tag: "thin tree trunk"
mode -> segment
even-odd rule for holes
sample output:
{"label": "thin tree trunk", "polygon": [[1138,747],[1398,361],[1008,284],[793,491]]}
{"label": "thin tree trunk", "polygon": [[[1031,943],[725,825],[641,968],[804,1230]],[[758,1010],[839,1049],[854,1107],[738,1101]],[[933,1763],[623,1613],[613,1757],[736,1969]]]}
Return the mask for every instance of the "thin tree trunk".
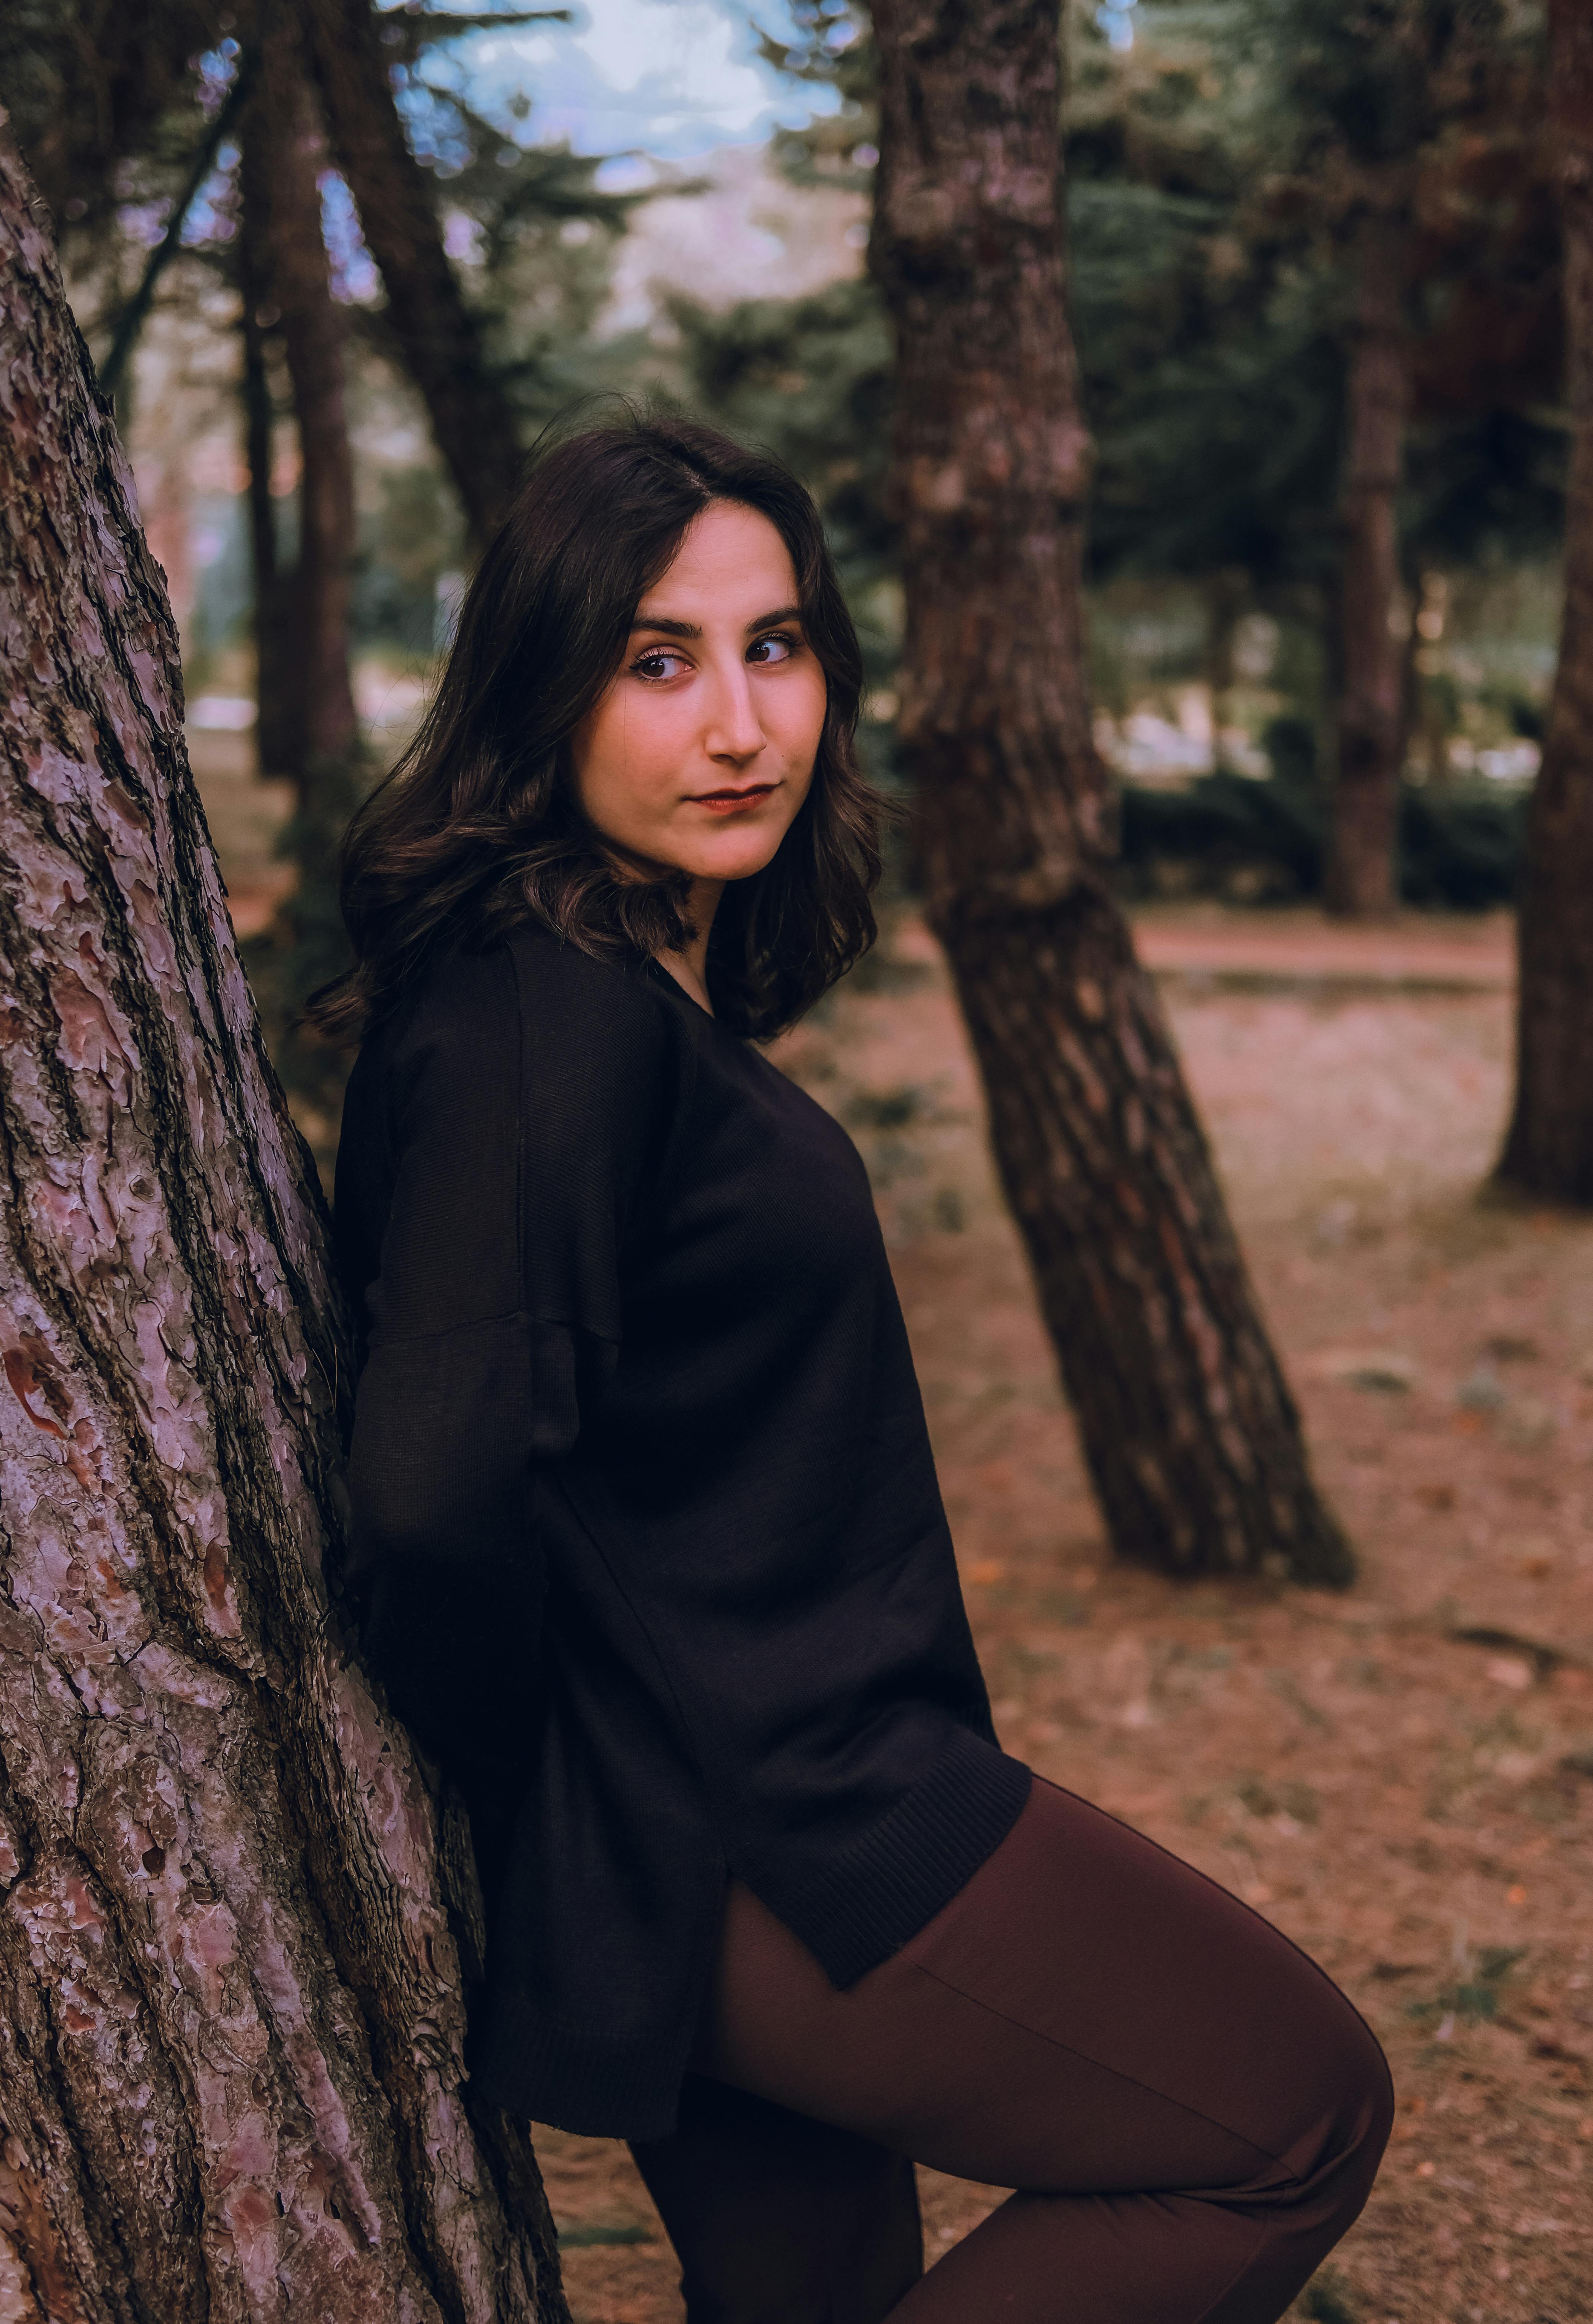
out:
{"label": "thin tree trunk", "polygon": [[273,491],[275,427],[265,318],[274,313],[269,296],[270,271],[263,199],[255,180],[256,149],[246,123],[240,165],[242,184],[236,249],[241,309],[242,367],[241,388],[253,593],[253,627],[256,655],[256,747],[259,772],[265,777],[290,776],[303,764],[305,743],[302,690],[297,682],[291,643],[292,575],[283,569]]}
{"label": "thin tree trunk", "polygon": [[1516,1087],[1514,1111],[1498,1171],[1502,1182],[1535,1197],[1593,1207],[1593,21],[1581,0],[1553,0],[1551,12],[1553,92],[1564,244],[1563,289],[1568,348],[1568,398],[1574,429],[1566,512],[1564,597],[1559,659],[1541,770],[1531,807],[1518,927],[1519,977]]}
{"label": "thin tree trunk", "polygon": [[[282,687],[285,703],[272,714],[277,739],[295,751],[282,770],[296,782],[296,808],[280,843],[299,875],[269,931],[248,948],[249,965],[280,1074],[314,1111],[302,1116],[327,1151],[341,1092],[344,1066],[335,1054],[299,1029],[299,1014],[307,996],[347,968],[349,956],[338,901],[337,850],[363,786],[364,761],[351,678],[351,618],[356,529],[354,464],[345,406],[346,318],[334,297],[322,226],[319,176],[327,157],[298,19],[290,0],[258,0],[256,88],[245,124],[244,209],[255,222],[248,263],[264,263],[264,286],[290,377],[299,454],[298,558],[285,587],[267,585],[262,629],[273,659],[261,679]],[[268,546],[256,519],[257,555]]]}
{"label": "thin tree trunk", "polygon": [[0,1435],[7,1531],[0,1546],[0,2279],[6,2316],[63,2324],[199,2324],[215,2317],[393,2324],[519,2324],[567,2319],[529,2147],[499,2116],[467,2114],[460,1940],[480,1937],[474,1913],[444,1893],[437,1811],[410,1746],[344,1651],[323,1570],[336,1538],[337,1439],[349,1370],[314,1176],[266,1063],[182,742],[181,673],[159,574],[139,535],[128,477],[14,147],[0,139],[0,493],[14,520],[0,532],[0,1155],[8,1196],[0,1222]]}
{"label": "thin tree trunk", "polygon": [[1360,230],[1358,252],[1358,290],[1347,383],[1348,429],[1341,508],[1343,542],[1340,589],[1338,758],[1325,882],[1326,908],[1340,917],[1386,917],[1397,908],[1399,798],[1405,733],[1404,646],[1392,629],[1401,580],[1395,512],[1410,392],[1410,337],[1405,309],[1409,270],[1408,222],[1397,198],[1369,208]]}
{"label": "thin tree trunk", "polygon": [[[244,190],[248,268],[277,317],[292,389],[300,453],[299,539],[287,645],[299,705],[296,724],[299,758],[289,769],[299,785],[301,811],[314,807],[312,767],[345,759],[357,741],[358,724],[350,676],[350,619],[356,530],[354,466],[345,405],[345,319],[333,295],[322,227],[318,177],[326,157],[295,23],[282,0],[262,0],[254,94],[246,111]],[[257,525],[257,558],[267,562],[267,539]]]}
{"label": "thin tree trunk", "polygon": [[984,1079],[997,1161],[1030,1259],[1113,1542],[1121,1554],[1183,1572],[1254,1569],[1340,1583],[1349,1578],[1350,1554],[1311,1480],[1297,1415],[1266,1339],[1156,995],[1109,890],[1111,809],[1088,712],[1081,591],[1082,517],[1090,457],[1065,310],[1061,209],[1058,24],[1054,0],[875,0],[882,120],[871,263],[895,319],[898,346],[893,486],[907,594],[899,739],[916,796],[931,921],[945,946]]}
{"label": "thin tree trunk", "polygon": [[447,254],[432,182],[411,153],[396,103],[378,19],[369,0],[296,0],[314,60],[331,143],[357,208],[364,240],[382,276],[391,323],[410,375],[427,405],[437,445],[460,493],[473,536],[482,541],[497,527],[512,493],[522,459],[512,407],[487,366],[475,318],[465,302]]}

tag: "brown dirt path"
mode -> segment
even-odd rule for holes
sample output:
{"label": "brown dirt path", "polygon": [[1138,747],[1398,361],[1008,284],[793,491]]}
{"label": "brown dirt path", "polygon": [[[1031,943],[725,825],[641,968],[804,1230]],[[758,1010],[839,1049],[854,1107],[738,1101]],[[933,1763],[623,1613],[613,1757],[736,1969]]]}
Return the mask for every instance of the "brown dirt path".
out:
{"label": "brown dirt path", "polygon": [[[972,1615],[1005,1741],[1045,1774],[1097,1799],[1235,1888],[1320,1958],[1366,2013],[1388,2049],[1402,2097],[1398,2132],[1372,2203],[1310,2309],[1326,2324],[1571,2324],[1593,2305],[1593,1223],[1477,1205],[1507,1099],[1508,1007],[1500,925],[1473,924],[1456,941],[1490,972],[1432,991],[1431,927],[1377,936],[1386,955],[1423,954],[1416,973],[1322,980],[1317,922],[1303,915],[1293,964],[1275,926],[1261,990],[1173,975],[1168,1001],[1262,1296],[1305,1409],[1321,1475],[1358,1543],[1364,1578],[1342,1599],[1245,1584],[1179,1588],[1110,1563],[1014,1235],[993,1190],[970,1062],[934,947],[912,927],[786,1045],[783,1062],[847,1121],[869,1157],[918,1361]],[[578,2236],[648,2235],[649,2242],[585,2242],[566,2254],[571,2301],[585,2324],[679,2324],[671,2255],[622,2148],[545,2133],[540,2144],[556,2215]],[[1156,915],[1164,968],[1248,961],[1257,916]],[[931,2253],[983,2214],[992,2192],[925,2174]]]}
{"label": "brown dirt path", "polygon": [[1236,913],[1219,905],[1142,908],[1135,916],[1139,955],[1158,976],[1211,977],[1230,989],[1316,983],[1333,989],[1360,987],[1388,991],[1500,990],[1514,985],[1515,967],[1514,918],[1506,912],[1407,914],[1386,925],[1337,924],[1307,907]]}

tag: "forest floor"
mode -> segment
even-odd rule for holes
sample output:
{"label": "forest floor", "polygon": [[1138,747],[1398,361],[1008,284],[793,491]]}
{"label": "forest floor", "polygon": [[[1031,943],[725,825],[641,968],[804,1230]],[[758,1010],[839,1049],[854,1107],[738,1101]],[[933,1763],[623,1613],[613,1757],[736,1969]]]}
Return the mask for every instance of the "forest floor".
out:
{"label": "forest floor", "polygon": [[[846,1123],[869,1159],[916,1358],[974,1627],[1004,1743],[1046,1775],[1099,1802],[1236,1890],[1318,1958],[1364,2012],[1389,2052],[1401,2101],[1395,2139],[1366,2215],[1294,2312],[1332,2324],[1569,2324],[1593,2313],[1593,1222],[1478,1201],[1509,1099],[1511,948],[1506,919],[1413,915],[1376,932],[1331,927],[1316,913],[1167,905],[1135,916],[1142,954],[1157,973],[1267,1316],[1303,1408],[1319,1477],[1356,1542],[1361,1578],[1342,1596],[1234,1582],[1178,1585],[1110,1560],[1013,1229],[991,1177],[976,1081],[943,964],[920,926],[899,919],[875,956],[782,1046],[778,1060]],[[538,2138],[578,2324],[680,2324],[673,2256],[622,2145],[548,2131]],[[259,796],[213,762],[204,785],[241,924],[266,916]],[[996,2190],[923,2173],[926,2249],[933,2259],[1000,2199]]]}

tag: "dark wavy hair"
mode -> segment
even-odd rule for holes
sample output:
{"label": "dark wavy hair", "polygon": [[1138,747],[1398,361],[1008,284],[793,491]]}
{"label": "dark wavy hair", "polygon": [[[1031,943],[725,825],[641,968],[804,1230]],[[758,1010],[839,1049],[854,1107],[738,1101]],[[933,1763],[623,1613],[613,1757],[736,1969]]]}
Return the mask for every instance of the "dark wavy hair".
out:
{"label": "dark wavy hair", "polygon": [[341,904],[356,965],[310,1000],[306,1016],[324,1034],[352,1039],[388,1010],[426,960],[447,942],[487,943],[530,917],[587,953],[617,958],[677,949],[692,939],[685,872],[651,881],[625,877],[581,810],[573,777],[569,738],[620,668],[639,600],[668,567],[691,521],[714,503],[736,503],[763,513],[782,535],[795,568],[806,636],[827,678],[827,708],[809,794],[769,866],[726,888],[711,932],[707,980],[716,1012],[737,1031],[765,1039],[798,1017],[867,949],[877,933],[870,899],[879,874],[879,801],[860,773],[853,748],[862,677],[858,642],[811,494],[780,463],[703,424],[630,409],[541,450],[469,586],[437,692],[413,742],[355,816],[342,848]]}

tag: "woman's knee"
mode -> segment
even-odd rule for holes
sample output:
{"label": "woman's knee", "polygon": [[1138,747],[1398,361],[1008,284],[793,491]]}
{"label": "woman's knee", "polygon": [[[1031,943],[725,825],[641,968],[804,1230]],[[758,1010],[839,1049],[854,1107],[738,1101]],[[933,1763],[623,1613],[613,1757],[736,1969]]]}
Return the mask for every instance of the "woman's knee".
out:
{"label": "woman's knee", "polygon": [[1336,2233],[1342,2234],[1360,2212],[1369,2193],[1391,2133],[1395,2116],[1395,2094],[1387,2063],[1380,2045],[1353,2006],[1334,1989],[1332,2008],[1319,2014],[1308,2057],[1301,2061],[1299,2127],[1286,2158],[1303,2205],[1320,2204],[1336,2221]]}

